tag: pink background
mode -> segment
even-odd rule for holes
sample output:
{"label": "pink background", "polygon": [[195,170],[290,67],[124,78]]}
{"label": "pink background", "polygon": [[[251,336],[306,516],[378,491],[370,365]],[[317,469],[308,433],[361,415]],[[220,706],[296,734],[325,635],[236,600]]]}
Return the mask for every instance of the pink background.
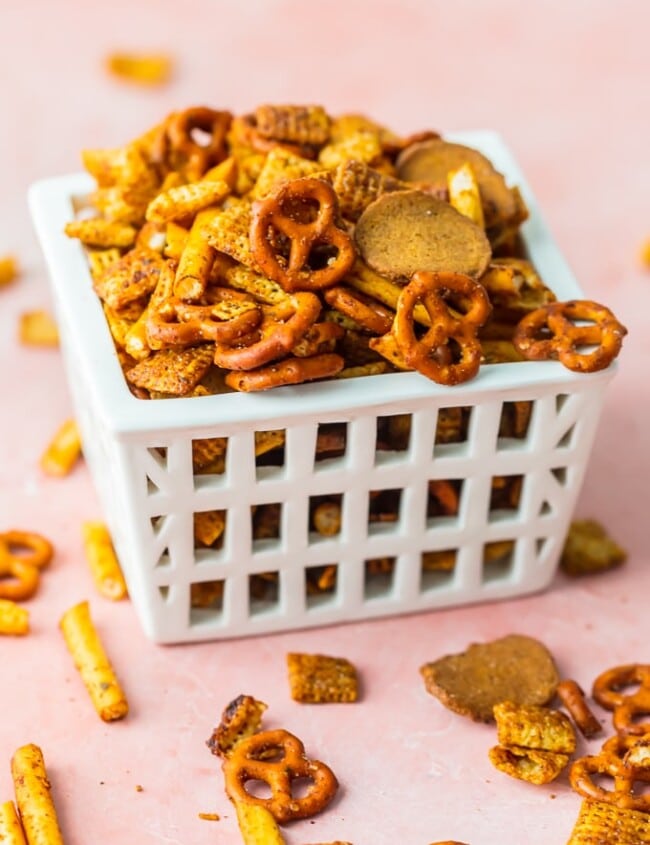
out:
{"label": "pink background", "polygon": [[[649,661],[647,507],[650,492],[650,395],[647,389],[649,274],[639,267],[639,244],[650,235],[650,6],[643,0],[523,3],[518,0],[431,2],[408,0],[241,2],[115,0],[111,3],[32,2],[0,7],[0,221],[0,252],[16,252],[25,270],[21,281],[0,293],[0,528],[37,529],[55,542],[57,555],[30,607],[34,632],[27,638],[0,641],[0,802],[13,796],[8,762],[16,746],[34,741],[43,747],[66,842],[206,845],[241,841],[216,761],[203,745],[225,703],[247,691],[269,703],[267,725],[289,728],[336,771],[343,787],[329,811],[286,829],[288,845],[343,839],[362,845],[398,842],[417,845],[451,837],[475,845],[565,843],[581,805],[564,777],[545,789],[519,783],[493,770],[486,756],[495,731],[450,713],[424,691],[417,667],[429,659],[514,631],[541,637],[555,654],[562,673],[588,687],[599,671],[622,662]],[[611,306],[629,328],[618,376],[611,387],[578,512],[602,520],[631,553],[620,571],[575,582],[558,576],[546,594],[504,603],[241,641],[161,648],[144,639],[130,603],[112,604],[95,595],[82,555],[80,522],[102,516],[84,465],[63,481],[44,478],[37,459],[53,431],[72,411],[57,351],[19,347],[15,331],[21,311],[49,305],[48,282],[26,209],[25,190],[37,178],[78,170],[80,148],[124,143],[176,107],[204,104],[242,112],[263,101],[323,102],[332,113],[360,109],[398,130],[494,128],[502,133],[527,175],[551,228],[588,295]],[[133,708],[125,722],[106,726],[95,716],[56,628],[63,609],[86,596]],[[359,665],[364,697],[359,705],[302,706],[289,699],[283,658],[289,649],[343,654]],[[174,83],[157,91],[129,87],[106,76],[101,59],[114,48],[170,50],[179,62]],[[198,812],[219,812],[220,822],[198,820]]]}

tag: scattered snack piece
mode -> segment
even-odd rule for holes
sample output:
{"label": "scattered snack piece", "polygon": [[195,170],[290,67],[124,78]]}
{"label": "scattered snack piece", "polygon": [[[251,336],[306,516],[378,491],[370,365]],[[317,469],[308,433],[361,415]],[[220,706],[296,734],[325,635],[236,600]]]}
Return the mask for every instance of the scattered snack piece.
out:
{"label": "scattered snack piece", "polygon": [[454,840],[444,840],[446,841],[442,841],[430,843],[430,845],[466,845],[466,843],[464,843]]}
{"label": "scattered snack piece", "polygon": [[169,81],[173,70],[173,60],[169,55],[162,53],[141,53],[115,52],[107,57],[107,67],[110,73],[119,78],[129,82],[147,86],[161,85]]}
{"label": "scattered snack piece", "polygon": [[143,786],[139,784],[138,783],[135,787],[135,791],[138,792],[143,792],[144,790]]}
{"label": "scattered snack piece", "polygon": [[284,845],[284,840],[274,817],[270,811],[263,806],[243,800],[234,801],[236,810],[238,822],[244,845]]}
{"label": "scattered snack piece", "polygon": [[214,755],[224,757],[228,757],[239,742],[255,734],[260,730],[263,714],[267,707],[265,703],[257,700],[252,696],[242,694],[229,703],[222,713],[221,720],[206,743]]}
{"label": "scattered snack piece", "polygon": [[578,520],[571,523],[560,561],[560,567],[567,574],[573,576],[597,573],[622,565],[627,560],[627,552],[609,537],[604,527],[594,520]]}
{"label": "scattered snack piece", "polygon": [[33,346],[43,346],[54,347],[59,345],[59,335],[57,326],[51,315],[46,311],[41,309],[23,313],[20,317],[19,330],[19,339],[22,344]]}
{"label": "scattered snack piece", "polygon": [[[19,636],[29,634],[29,612],[12,601],[7,599],[0,599],[0,635],[10,635]],[[2,839],[0,836],[0,843]]]}
{"label": "scattered snack piece", "polygon": [[356,702],[358,695],[358,686],[356,668],[346,659],[316,654],[288,653],[287,660],[291,697],[296,701],[308,703]]}
{"label": "scattered snack piece", "polygon": [[0,287],[8,284],[13,281],[17,276],[19,271],[17,261],[14,256],[9,255],[0,256]]}
{"label": "scattered snack piece", "polygon": [[[267,809],[279,824],[312,816],[325,808],[334,797],[338,788],[338,782],[334,774],[326,764],[310,759],[306,755],[303,743],[297,737],[284,730],[278,729],[255,734],[237,743],[230,755],[224,759],[223,766],[227,794],[236,806],[241,802],[258,805]],[[254,796],[246,790],[246,784],[252,780],[265,782],[272,792],[268,798]],[[309,785],[297,795],[293,795],[292,788],[295,780],[310,781]]]}
{"label": "scattered snack piece", "polygon": [[650,721],[643,721],[640,717],[650,715],[650,664],[627,664],[610,669],[600,674],[594,682],[592,692],[593,697],[602,707],[613,712],[613,723],[618,735],[625,737],[630,735],[640,737],[650,733]]}
{"label": "scattered snack piece", "polygon": [[575,751],[576,741],[574,729],[568,717],[559,711],[535,705],[517,705],[508,700],[494,706],[494,716],[496,721],[498,741],[503,746],[518,746],[526,748],[560,753],[570,755]]}
{"label": "scattered snack piece", "polygon": [[602,726],[587,704],[584,692],[574,680],[566,679],[558,684],[556,692],[562,703],[585,738],[591,738],[602,731]]}
{"label": "scattered snack piece", "polygon": [[600,801],[584,800],[581,806],[580,813],[567,845],[650,845],[650,814],[630,809],[622,809],[612,804]]}
{"label": "scattered snack piece", "polygon": [[128,712],[128,702],[121,688],[92,621],[87,600],[83,601],[66,611],[60,621],[60,626],[68,649],[87,689],[96,710],[102,720],[108,722],[124,718]]}
{"label": "scattered snack piece", "polygon": [[485,644],[472,644],[461,654],[449,655],[422,666],[420,670],[428,692],[439,699],[448,708],[475,721],[490,722],[494,718],[493,707],[506,699],[516,704],[546,704],[554,695],[559,679],[556,667],[551,654],[542,643],[530,637],[514,634]]}
{"label": "scattered snack piece", "polygon": [[208,821],[219,821],[221,817],[218,813],[198,812],[198,818]]}
{"label": "scattered snack piece", "polygon": [[623,810],[634,810],[650,815],[650,794],[641,788],[635,788],[637,783],[647,784],[650,779],[650,772],[632,765],[627,765],[623,759],[606,744],[598,754],[585,756],[573,762],[569,774],[570,783],[573,789],[584,798],[611,804]]}
{"label": "scattered snack piece", "polygon": [[82,529],[85,555],[90,568],[93,579],[100,594],[111,600],[119,600],[127,596],[127,587],[118,561],[114,551],[110,535],[105,524],[101,522],[83,522]]}
{"label": "scattered snack piece", "polygon": [[4,845],[27,845],[20,820],[17,814],[13,801],[6,801],[0,805],[0,842]]}
{"label": "scattered snack piece", "polygon": [[512,777],[537,785],[547,784],[557,778],[567,765],[569,761],[569,755],[560,753],[513,746],[508,747],[496,746],[488,751],[490,761],[499,770]]}
{"label": "scattered snack piece", "polygon": [[41,469],[49,476],[61,477],[70,473],[81,454],[82,446],[80,433],[76,423],[72,418],[64,422],[57,431],[41,457],[40,462]]}
{"label": "scattered snack piece", "polygon": [[36,744],[29,744],[19,748],[12,757],[11,768],[17,806],[28,845],[63,845],[63,839],[59,826],[55,807],[50,791],[51,787],[47,774],[41,749]]}
{"label": "scattered snack piece", "polygon": [[35,533],[17,530],[12,530],[0,533],[0,599],[15,601],[23,601],[31,597],[38,588],[40,577],[40,570],[48,566],[53,555],[53,546],[44,536]]}
{"label": "scattered snack piece", "polygon": [[643,267],[650,270],[650,238],[644,242],[641,248],[640,255],[640,259]]}

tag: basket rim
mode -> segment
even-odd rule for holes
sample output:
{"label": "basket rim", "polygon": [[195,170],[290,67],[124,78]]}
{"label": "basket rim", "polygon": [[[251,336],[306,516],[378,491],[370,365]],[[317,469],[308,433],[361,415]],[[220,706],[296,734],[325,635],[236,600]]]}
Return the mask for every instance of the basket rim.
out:
{"label": "basket rim", "polygon": [[[40,180],[29,187],[29,209],[49,271],[61,333],[69,352],[69,361],[80,368],[82,381],[88,388],[90,401],[107,429],[119,435],[189,429],[203,426],[324,415],[403,400],[431,400],[432,405],[449,407],[476,403],[485,397],[494,398],[528,388],[556,386],[560,392],[571,392],[611,380],[616,367],[592,374],[573,373],[554,361],[483,365],[473,381],[452,388],[434,383],[415,372],[392,373],[277,388],[260,394],[235,393],[152,402],[135,398],[126,384],[99,299],[93,290],[88,263],[82,245],[64,235],[64,226],[73,216],[73,201],[94,191],[94,180],[86,173],[76,173]],[[536,199],[514,157],[499,134],[489,129],[445,133],[444,138],[474,147],[487,156],[510,183],[518,186],[531,214],[520,230],[530,257],[543,278],[549,279],[558,299],[584,298],[580,287],[544,220]]]}

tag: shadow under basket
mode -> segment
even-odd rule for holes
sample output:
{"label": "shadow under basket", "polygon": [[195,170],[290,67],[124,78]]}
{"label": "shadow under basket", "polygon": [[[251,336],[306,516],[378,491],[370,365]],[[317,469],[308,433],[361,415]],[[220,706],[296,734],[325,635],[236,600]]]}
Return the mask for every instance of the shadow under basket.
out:
{"label": "shadow under basket", "polygon": [[[92,180],[81,174],[39,182],[30,192],[31,209],[51,276],[64,359],[87,460],[138,616],[147,635],[159,643],[175,643],[258,634],[507,598],[543,589],[553,576],[588,461],[607,384],[616,368],[587,376],[570,372],[554,361],[484,365],[475,380],[450,389],[433,383],[417,373],[396,373],[280,388],[261,394],[233,394],[143,402],[132,395],[125,384],[81,246],[61,233],[73,213],[73,200],[92,191]],[[583,296],[541,219],[533,196],[503,143],[491,132],[478,132],[452,136],[483,151],[523,194],[531,213],[521,232],[530,258],[560,300]],[[218,437],[221,460],[217,465],[196,460]],[[508,421],[526,418],[515,432]]]}

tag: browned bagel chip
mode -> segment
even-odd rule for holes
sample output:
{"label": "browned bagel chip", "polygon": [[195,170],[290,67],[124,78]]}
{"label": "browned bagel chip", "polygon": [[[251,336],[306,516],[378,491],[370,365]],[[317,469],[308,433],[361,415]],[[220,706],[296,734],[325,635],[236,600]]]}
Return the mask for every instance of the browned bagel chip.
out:
{"label": "browned bagel chip", "polygon": [[356,244],[365,262],[379,274],[393,278],[409,278],[417,271],[441,272],[446,271],[464,274],[478,279],[486,269],[491,259],[491,247],[482,229],[447,203],[421,191],[414,190],[392,192],[383,195],[368,206],[359,219],[355,231]]}
{"label": "browned bagel chip", "polygon": [[507,185],[503,175],[496,170],[488,158],[473,148],[439,139],[431,139],[409,146],[400,156],[397,163],[397,174],[399,179],[409,182],[425,183],[434,186],[437,192],[446,190],[448,173],[467,163],[471,166],[479,186],[485,219],[485,226],[489,228],[516,217],[518,210],[516,195]]}

